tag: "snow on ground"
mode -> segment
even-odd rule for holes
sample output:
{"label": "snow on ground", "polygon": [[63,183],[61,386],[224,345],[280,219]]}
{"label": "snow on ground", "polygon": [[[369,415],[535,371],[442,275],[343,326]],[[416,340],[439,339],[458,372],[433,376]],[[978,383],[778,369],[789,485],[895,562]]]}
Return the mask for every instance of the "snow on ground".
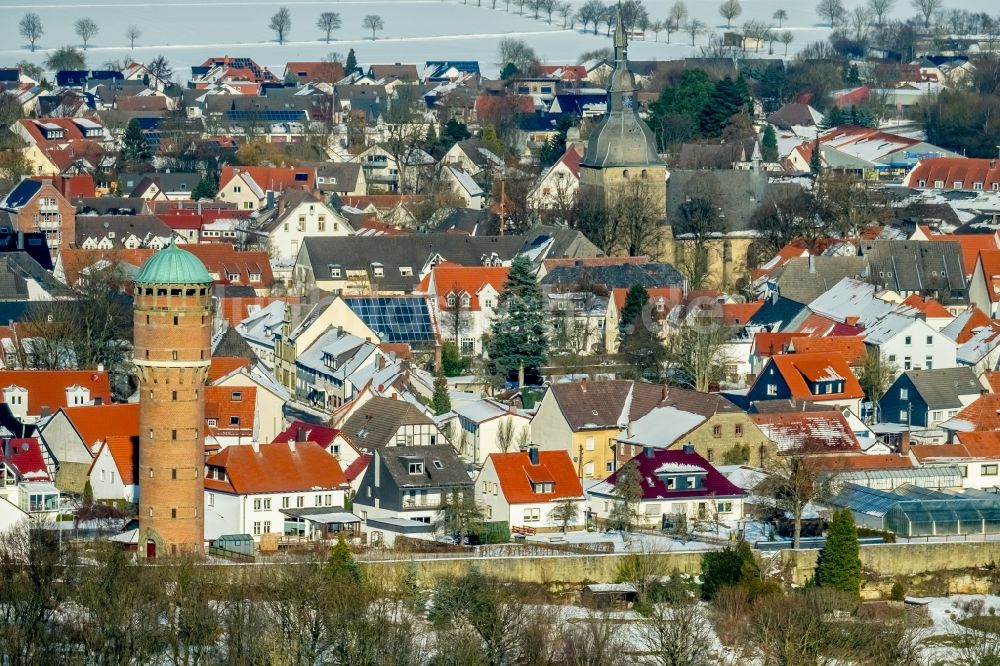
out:
{"label": "snow on ground", "polygon": [[[575,62],[581,52],[611,46],[603,25],[596,35],[562,27],[561,17],[553,16],[552,23],[518,15],[515,3],[507,14],[503,0],[497,0],[497,9],[490,9],[494,0],[482,0],[482,7],[449,0],[289,0],[283,3],[254,0],[177,0],[161,2],[117,0],[86,2],[55,0],[27,3],[22,0],[0,0],[0,65],[24,59],[40,63],[49,51],[67,44],[80,44],[72,25],[79,18],[90,17],[98,24],[100,31],[92,40],[87,56],[91,66],[126,57],[149,60],[162,52],[185,79],[189,68],[210,56],[231,55],[249,56],[280,74],[286,61],[317,60],[334,51],[343,54],[355,47],[360,63],[423,62],[427,60],[480,60],[487,75],[496,75],[497,44],[504,36],[526,40],[544,61],[555,63]],[[795,3],[784,0],[745,0],[736,25],[751,19],[770,21],[775,9],[784,8],[790,17],[783,27],[796,36],[789,53],[829,35],[829,29],[819,23],[814,2]],[[630,45],[631,59],[676,59],[698,54],[698,46],[706,44],[707,36],[700,36],[694,48],[685,34],[675,34],[668,45],[662,32],[656,42],[651,32],[646,40],[634,39]],[[22,14],[31,11],[40,15],[45,31],[35,53],[30,53],[16,28]],[[289,41],[279,46],[268,28],[269,18],[280,4],[289,8],[293,20]],[[315,25],[320,12],[339,11],[344,27],[335,33],[336,40],[327,46]],[[725,29],[714,3],[687,3],[692,17],[702,20],[718,33]],[[379,14],[386,25],[375,42],[361,26],[364,15]],[[143,32],[131,52],[125,32],[133,24]],[[666,16],[668,3],[648,2],[654,20]],[[897,3],[897,16],[912,13],[908,3]],[[948,7],[960,7],[958,0],[945,0]],[[847,0],[849,11],[860,0]],[[782,53],[784,46],[775,43],[776,54]],[[569,0],[576,7],[585,0]]]}
{"label": "snow on ground", "polygon": [[640,553],[659,552],[700,551],[719,549],[718,545],[690,539],[686,541],[671,536],[645,533],[627,533],[627,539],[623,539],[621,532],[593,532],[577,531],[564,534],[554,533],[542,533],[527,537],[527,541],[547,543],[551,542],[571,544],[609,542],[614,544],[615,552],[635,552]]}

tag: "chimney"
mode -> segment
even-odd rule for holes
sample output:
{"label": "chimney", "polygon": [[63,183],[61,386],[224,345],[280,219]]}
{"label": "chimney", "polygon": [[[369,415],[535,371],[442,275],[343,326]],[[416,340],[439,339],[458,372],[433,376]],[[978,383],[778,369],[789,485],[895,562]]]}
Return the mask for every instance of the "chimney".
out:
{"label": "chimney", "polygon": [[442,346],[439,342],[435,342],[434,353],[434,365],[435,371],[441,370],[442,365]]}
{"label": "chimney", "polygon": [[899,452],[901,455],[908,456],[910,451],[910,434],[908,430],[901,433],[899,444]]}
{"label": "chimney", "polygon": [[810,274],[815,274],[815,267],[814,256],[810,253],[808,257],[808,265]]}
{"label": "chimney", "polygon": [[694,445],[690,442],[684,444],[682,448],[685,453],[693,454],[695,451]]}
{"label": "chimney", "polygon": [[8,459],[12,456],[11,441],[11,437],[3,437],[3,455],[4,459]]}
{"label": "chimney", "polygon": [[665,401],[667,399],[668,393],[668,386],[664,383],[661,388],[661,400]]}
{"label": "chimney", "polygon": [[42,418],[48,417],[50,414],[50,407],[47,405],[42,405],[40,408],[39,417]]}
{"label": "chimney", "polygon": [[255,441],[253,441],[252,443],[251,441],[251,446],[255,454],[259,454],[260,452],[260,448],[259,442]]}
{"label": "chimney", "polygon": [[291,453],[296,453],[296,450],[297,442],[293,440],[288,442],[288,445]]}
{"label": "chimney", "polygon": [[643,453],[646,458],[650,458],[654,457],[654,449],[651,447],[646,446],[648,447],[643,447]]}
{"label": "chimney", "polygon": [[531,465],[539,465],[539,449],[535,446],[531,446],[533,447],[529,447],[528,452]]}
{"label": "chimney", "polygon": [[380,354],[377,359],[377,366],[378,370],[381,370],[385,368],[385,358],[384,356]]}
{"label": "chimney", "polygon": [[94,405],[99,406],[103,404],[103,397],[101,396],[96,396],[94,399]]}
{"label": "chimney", "polygon": [[286,206],[285,196],[283,192],[277,202],[278,208],[278,215],[280,216],[284,214]]}
{"label": "chimney", "polygon": [[580,383],[581,392],[586,394],[587,390],[587,378],[583,378]]}
{"label": "chimney", "polygon": [[306,428],[299,426],[296,431],[296,436],[294,441],[301,442],[306,441]]}

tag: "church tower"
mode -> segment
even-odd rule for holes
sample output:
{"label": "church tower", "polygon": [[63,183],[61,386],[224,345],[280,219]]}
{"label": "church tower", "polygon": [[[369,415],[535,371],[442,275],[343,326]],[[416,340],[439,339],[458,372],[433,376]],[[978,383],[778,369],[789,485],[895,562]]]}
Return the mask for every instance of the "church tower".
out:
{"label": "church tower", "polygon": [[152,255],[134,279],[134,362],[138,371],[140,413],[138,551],[140,557],[202,553],[204,538],[204,390],[211,353],[211,329],[212,279],[203,264],[191,253],[172,245]]}
{"label": "church tower", "polygon": [[637,89],[633,73],[628,69],[627,54],[627,41],[620,8],[614,35],[615,66],[608,92],[606,116],[591,134],[583,157],[580,161],[580,178],[581,196],[597,196],[607,204],[614,200],[616,194],[636,186],[646,187],[659,219],[666,220],[666,190],[667,170],[664,162],[657,153],[655,137],[650,129],[639,116],[637,106]]}

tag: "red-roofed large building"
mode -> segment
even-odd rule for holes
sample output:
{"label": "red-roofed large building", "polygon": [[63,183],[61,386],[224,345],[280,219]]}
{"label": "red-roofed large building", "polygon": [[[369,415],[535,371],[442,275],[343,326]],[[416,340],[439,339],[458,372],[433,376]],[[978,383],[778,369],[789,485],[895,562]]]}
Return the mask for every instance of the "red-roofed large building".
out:
{"label": "red-roofed large building", "polygon": [[316,538],[318,525],[357,525],[358,521],[344,509],[345,492],[348,487],[347,480],[338,461],[315,442],[292,442],[230,446],[206,461],[205,496],[206,538],[213,539],[223,534],[252,534],[255,540],[268,533]]}
{"label": "red-roofed large building", "polygon": [[920,161],[904,178],[903,185],[910,188],[921,189],[979,191],[1000,191],[1000,163],[995,159],[955,157],[933,157]]}
{"label": "red-roofed large building", "polygon": [[863,395],[863,390],[844,357],[838,353],[824,353],[811,353],[779,354],[771,357],[748,391],[748,398],[751,402],[756,401],[796,399],[827,405],[837,408],[848,408],[857,415]]}
{"label": "red-roofed large building", "polygon": [[[503,521],[508,523],[512,530],[521,527],[539,531],[560,531],[565,521],[567,529],[580,529],[584,526],[586,509],[584,492],[574,464],[567,452],[563,450],[542,451],[532,448],[527,451],[504,453],[493,453],[488,456],[476,480],[475,488],[477,503],[484,507],[487,521]],[[565,512],[567,504],[575,508],[575,516]]]}
{"label": "red-roofed large building", "polygon": [[250,250],[236,250],[231,243],[211,243],[209,244],[188,244],[183,247],[203,263],[216,284],[223,285],[251,286],[258,295],[263,295],[270,291],[274,278],[269,256],[266,251]]}
{"label": "red-roofed large building", "polygon": [[39,436],[43,445],[43,454],[50,471],[61,491],[81,493],[92,465],[94,457],[108,439],[115,437],[123,438],[138,437],[140,429],[139,420],[139,407],[137,403],[110,404],[110,403],[64,407],[39,425]]}
{"label": "red-roofed large building", "polygon": [[1000,486],[1000,432],[993,430],[977,432],[958,432],[954,443],[913,445],[909,450],[910,457],[923,467],[957,466],[963,469],[962,482],[963,488],[990,489]]}
{"label": "red-roofed large building", "polygon": [[962,254],[963,265],[968,274],[964,277],[969,278],[974,270],[980,250],[995,250],[1000,249],[1000,234],[995,232],[991,234],[934,234],[928,235],[927,240],[939,242],[957,242],[960,246]]}
{"label": "red-roofed large building", "polygon": [[448,263],[436,265],[420,284],[419,291],[429,295],[443,339],[454,341],[458,345],[463,355],[474,355],[482,352],[482,336],[489,331],[502,289],[508,274],[508,267],[478,266],[464,266]]}
{"label": "red-roofed large building", "polygon": [[5,402],[15,416],[22,420],[31,422],[54,413],[61,408],[98,403],[110,403],[111,396],[108,372],[96,370],[2,370],[0,374],[0,388]]}

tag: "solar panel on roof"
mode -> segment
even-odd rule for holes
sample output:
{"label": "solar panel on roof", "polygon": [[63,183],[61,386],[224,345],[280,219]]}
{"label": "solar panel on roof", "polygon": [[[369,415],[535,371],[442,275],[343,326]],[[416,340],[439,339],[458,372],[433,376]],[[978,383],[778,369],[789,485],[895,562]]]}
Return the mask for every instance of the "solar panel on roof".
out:
{"label": "solar panel on roof", "polygon": [[351,297],[344,299],[349,308],[386,343],[432,344],[435,339],[434,329],[427,302],[425,298],[375,297]]}

